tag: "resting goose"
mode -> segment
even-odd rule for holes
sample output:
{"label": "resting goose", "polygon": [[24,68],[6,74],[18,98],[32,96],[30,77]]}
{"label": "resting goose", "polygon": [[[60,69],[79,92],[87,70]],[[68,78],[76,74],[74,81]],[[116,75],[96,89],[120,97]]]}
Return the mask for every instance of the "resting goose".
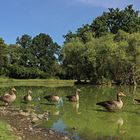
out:
{"label": "resting goose", "polygon": [[55,102],[58,104],[56,105],[63,106],[63,101],[62,97],[60,97],[56,94],[54,95],[48,95],[44,97],[46,99],[50,102],[56,103]]}
{"label": "resting goose", "polygon": [[14,89],[13,87],[10,92],[6,93],[2,96],[1,95],[0,100],[4,102],[9,105],[11,103],[15,101],[16,97],[15,93],[16,91],[15,87]]}
{"label": "resting goose", "polygon": [[48,95],[44,97],[46,99],[50,102],[58,102],[60,98],[58,95]]}
{"label": "resting goose", "polygon": [[31,95],[32,91],[30,89],[27,94],[28,95],[25,95],[23,99],[24,99],[25,102],[31,102],[32,100],[32,96]]}
{"label": "resting goose", "polygon": [[126,96],[124,93],[120,92],[117,94],[117,100],[115,101],[116,100],[112,101],[105,101],[97,103],[95,104],[101,106],[110,111],[112,111],[120,109],[123,107],[123,103],[121,99],[121,97]]}
{"label": "resting goose", "polygon": [[66,96],[67,99],[68,97],[68,100],[74,102],[78,102],[79,100],[79,94],[81,91],[82,90],[78,89],[77,88],[76,93],[75,95]]}

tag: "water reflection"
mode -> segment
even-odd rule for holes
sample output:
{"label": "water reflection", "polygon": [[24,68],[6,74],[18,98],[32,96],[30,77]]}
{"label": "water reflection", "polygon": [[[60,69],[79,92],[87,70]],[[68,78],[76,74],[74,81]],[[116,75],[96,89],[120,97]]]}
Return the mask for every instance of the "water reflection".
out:
{"label": "water reflection", "polygon": [[[37,113],[42,114],[48,110],[50,112],[50,116],[48,121],[45,120],[41,125],[41,127],[48,128],[53,128],[58,131],[70,133],[75,136],[80,138],[81,136],[85,140],[130,140],[134,139],[136,140],[140,138],[140,134],[136,132],[140,131],[140,121],[139,114],[138,110],[140,110],[140,105],[133,105],[133,99],[134,95],[130,92],[129,88],[121,87],[121,92],[123,91],[128,94],[124,100],[124,105],[122,109],[117,112],[97,111],[97,107],[96,105],[97,101],[102,100],[104,101],[113,99],[115,95],[113,94],[120,90],[120,88],[116,87],[107,88],[107,87],[99,88],[91,86],[85,86],[87,87],[82,87],[82,91],[80,95],[80,102],[69,102],[65,99],[66,95],[70,95],[77,87],[63,87],[59,88],[35,87],[32,88],[33,93],[33,101],[29,104],[25,104],[21,103],[21,99],[22,99],[24,94],[30,87],[18,87],[17,90],[18,90],[17,99],[13,105],[16,107],[21,107],[21,109],[26,109],[30,112],[34,111]],[[60,95],[63,99],[63,101],[53,105],[46,104],[46,101],[43,97],[47,94],[52,93],[54,90],[59,91]],[[134,96],[140,98],[140,89],[137,88],[137,92]],[[1,94],[8,89],[5,89],[0,90]],[[39,101],[38,99],[39,96]]]}
{"label": "water reflection", "polygon": [[20,108],[23,109],[24,112],[32,113],[36,111],[35,106],[33,104],[29,103],[23,102],[24,104],[25,105]]}
{"label": "water reflection", "polygon": [[60,97],[57,103],[57,108],[62,107],[63,107],[64,104],[63,99],[64,98]]}
{"label": "water reflection", "polygon": [[58,116],[59,114],[60,116],[60,111],[58,110],[54,111],[53,110],[52,115]]}
{"label": "water reflection", "polygon": [[73,102],[71,103],[73,108],[75,109],[76,114],[81,114],[81,112],[79,112],[79,101],[77,102]]}
{"label": "water reflection", "polygon": [[125,134],[126,132],[126,130],[122,127],[124,123],[124,122],[123,118],[119,118],[116,123],[118,126],[118,134]]}

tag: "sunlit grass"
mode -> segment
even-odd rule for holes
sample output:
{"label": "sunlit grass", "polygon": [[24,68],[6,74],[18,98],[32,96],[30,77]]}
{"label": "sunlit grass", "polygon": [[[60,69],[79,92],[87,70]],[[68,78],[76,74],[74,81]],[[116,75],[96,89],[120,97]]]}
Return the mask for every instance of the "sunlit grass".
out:
{"label": "sunlit grass", "polygon": [[1,131],[0,136],[0,140],[16,140],[16,136],[12,133],[14,132],[10,132],[12,131],[9,129],[11,129],[9,125],[5,122],[4,121],[0,121],[0,133]]}
{"label": "sunlit grass", "polygon": [[16,79],[0,78],[0,87],[4,87],[17,86],[45,86],[49,87],[64,86],[73,86],[74,84],[74,80],[66,80],[50,79]]}

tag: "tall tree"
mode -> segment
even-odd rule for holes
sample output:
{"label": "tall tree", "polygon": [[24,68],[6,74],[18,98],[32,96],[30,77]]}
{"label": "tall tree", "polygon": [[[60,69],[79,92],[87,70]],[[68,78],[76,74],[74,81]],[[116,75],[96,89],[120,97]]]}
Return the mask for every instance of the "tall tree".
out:
{"label": "tall tree", "polygon": [[7,45],[5,44],[3,39],[1,37],[0,40],[0,75],[3,74],[4,74],[5,67],[6,65],[8,60],[7,59],[6,49]]}
{"label": "tall tree", "polygon": [[83,73],[85,72],[83,72],[84,53],[86,48],[85,48],[83,43],[78,39],[80,38],[76,38],[76,39],[68,43],[64,44],[63,48],[61,52],[62,56],[62,63],[66,73],[66,77],[69,78],[73,78],[79,80],[83,78]]}
{"label": "tall tree", "polygon": [[26,34],[22,35],[21,37],[17,37],[16,42],[16,44],[20,45],[22,48],[27,48],[31,46],[32,42],[32,37]]}
{"label": "tall tree", "polygon": [[114,9],[112,8],[109,9],[109,12],[103,12],[103,14],[95,19],[92,23],[90,27],[91,27],[92,32],[95,32],[95,36],[98,37],[102,36],[109,32],[115,34],[119,31],[117,30],[122,30],[128,32],[128,33],[139,32],[140,30],[140,21],[139,12],[134,10],[133,7],[133,5],[128,5],[124,10],[120,10],[119,8]]}
{"label": "tall tree", "polygon": [[34,37],[32,41],[31,51],[32,55],[33,59],[32,57],[32,62],[33,66],[38,68],[43,71],[48,73],[48,75],[51,75],[52,67],[55,63],[57,61],[57,57],[56,56],[58,55],[60,47],[59,46],[57,43],[53,42],[52,38],[48,35],[43,33],[40,33],[40,34]]}
{"label": "tall tree", "polygon": [[71,32],[72,31],[67,31],[69,32],[65,35],[63,35],[64,39],[65,39],[64,43],[70,42],[71,41],[75,39],[77,35],[76,34]]}
{"label": "tall tree", "polygon": [[22,49],[22,53],[20,61],[20,64],[24,66],[29,66],[30,61],[29,58],[30,57],[31,57],[30,49],[32,42],[32,37],[26,34],[22,35],[21,37],[17,37],[16,42],[16,44],[20,46]]}
{"label": "tall tree", "polygon": [[136,83],[140,81],[140,75],[139,77],[140,73],[140,33],[133,33],[135,34],[131,34],[128,41],[129,45],[128,50],[128,54],[131,56],[129,68],[131,69],[129,69],[130,75],[130,83],[136,85],[138,84]]}

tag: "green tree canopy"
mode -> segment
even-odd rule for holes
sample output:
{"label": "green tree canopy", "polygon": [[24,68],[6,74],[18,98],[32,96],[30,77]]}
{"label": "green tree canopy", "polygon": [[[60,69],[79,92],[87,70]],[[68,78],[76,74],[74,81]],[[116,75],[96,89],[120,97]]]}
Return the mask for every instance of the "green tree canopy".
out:
{"label": "green tree canopy", "polygon": [[133,7],[133,5],[129,5],[123,10],[118,9],[120,8],[112,9],[114,8],[109,8],[109,12],[103,12],[103,14],[102,15],[98,17],[94,20],[93,21],[90,26],[93,33],[94,32],[95,32],[95,36],[98,37],[104,35],[109,32],[115,34],[119,31],[117,30],[122,30],[129,33],[139,32],[140,30],[140,21],[139,12],[134,10]]}

